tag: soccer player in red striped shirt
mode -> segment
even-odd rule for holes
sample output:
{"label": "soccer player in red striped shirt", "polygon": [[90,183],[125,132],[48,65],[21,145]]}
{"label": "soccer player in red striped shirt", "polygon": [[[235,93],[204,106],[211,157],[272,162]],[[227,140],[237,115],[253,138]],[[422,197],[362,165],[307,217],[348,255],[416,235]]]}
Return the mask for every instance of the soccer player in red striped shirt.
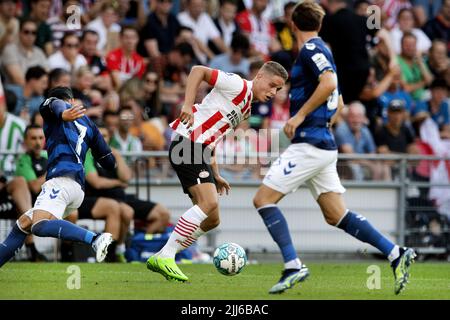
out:
{"label": "soccer player in red striped shirt", "polygon": [[[179,269],[175,262],[175,256],[178,251],[187,248],[201,236],[219,225],[219,218],[218,195],[228,194],[230,187],[229,183],[220,176],[217,164],[214,157],[214,147],[225,135],[233,131],[239,123],[250,116],[251,108],[251,102],[255,100],[265,102],[273,98],[277,92],[283,87],[288,77],[287,71],[278,63],[271,61],[264,64],[252,81],[246,80],[237,75],[201,66],[193,67],[188,77],[184,103],[179,118],[169,124],[176,133],[169,149],[169,155],[170,161],[179,178],[184,190],[191,198],[193,206],[180,217],[167,243],[159,252],[148,259],[147,266],[150,270],[160,273],[169,280],[187,281],[188,277]],[[213,88],[200,104],[194,104],[197,91],[202,81],[209,83]]]}

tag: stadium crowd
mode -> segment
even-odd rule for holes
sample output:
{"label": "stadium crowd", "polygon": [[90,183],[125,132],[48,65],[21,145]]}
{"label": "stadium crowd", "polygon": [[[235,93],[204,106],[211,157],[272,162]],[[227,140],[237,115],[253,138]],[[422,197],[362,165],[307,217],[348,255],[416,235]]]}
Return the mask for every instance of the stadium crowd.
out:
{"label": "stadium crowd", "polygon": [[[3,174],[0,184],[2,218],[29,210],[45,178],[46,156],[39,105],[45,100],[47,90],[59,86],[71,87],[76,99],[87,108],[87,115],[97,123],[115,151],[120,166],[115,174],[104,172],[90,157],[85,166],[88,187],[84,204],[72,218],[105,219],[107,231],[113,234],[119,255],[124,253],[124,242],[131,220],[138,220],[148,233],[161,232],[170,221],[170,213],[162,205],[129,197],[124,191],[133,175],[142,173],[133,156],[121,157],[120,152],[167,151],[172,131],[168,125],[177,117],[183,101],[187,75],[193,65],[201,64],[252,79],[265,60],[275,60],[290,70],[299,50],[290,27],[290,14],[297,2],[282,0],[55,0],[0,0],[0,153],[26,151],[17,162],[13,155],[1,155],[0,170]],[[450,59],[450,0],[319,0],[327,13],[320,34],[332,51],[337,65],[339,85],[346,105],[338,123],[333,129],[340,152],[352,154],[415,154],[450,155]],[[219,152],[270,152],[275,139],[282,150],[290,143],[281,130],[275,136],[269,129],[280,130],[289,118],[289,84],[269,103],[253,103],[249,120],[238,128],[245,132],[266,132],[248,140],[238,136],[217,146]],[[399,165],[387,161],[347,160],[338,165],[342,178],[356,180],[394,180],[399,178]],[[424,161],[410,165],[408,178],[422,181],[449,182],[450,162],[435,163]],[[261,178],[260,165],[227,165],[222,167],[224,177],[232,180]],[[144,165],[163,179],[172,176],[165,159],[152,158]],[[438,212],[450,216],[450,193],[435,191],[433,200],[439,203]],[[41,259],[30,238],[27,243],[32,259]],[[421,188],[419,198],[430,200],[428,188]],[[210,88],[205,84],[198,93],[199,102]]]}

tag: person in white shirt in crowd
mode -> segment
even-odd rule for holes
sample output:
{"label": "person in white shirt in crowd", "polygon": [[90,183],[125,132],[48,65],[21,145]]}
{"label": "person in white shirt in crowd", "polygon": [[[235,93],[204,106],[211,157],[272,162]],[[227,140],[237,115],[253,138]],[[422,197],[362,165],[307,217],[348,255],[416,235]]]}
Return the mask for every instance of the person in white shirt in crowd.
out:
{"label": "person in white shirt in crowd", "polygon": [[118,15],[116,10],[112,3],[104,2],[101,8],[99,16],[95,19],[86,25],[85,30],[92,30],[97,32],[99,36],[99,40],[97,44],[97,48],[100,53],[104,54],[117,46],[119,41],[119,35],[121,28],[119,24],[117,23],[118,19]]}
{"label": "person in white shirt in crowd", "polygon": [[422,53],[427,53],[431,46],[431,42],[427,35],[420,29],[415,27],[415,19],[413,10],[409,8],[404,8],[399,11],[397,20],[398,24],[390,32],[391,34],[393,47],[396,54],[401,54],[401,40],[405,32],[409,32],[413,33],[416,37],[417,41],[417,50]]}
{"label": "person in white shirt in crowd", "polygon": [[201,49],[204,53],[199,58],[203,64],[207,62],[207,57],[211,59],[214,55],[208,47],[208,41],[212,41],[220,52],[227,52],[228,49],[222,39],[220,33],[209,14],[205,12],[205,6],[206,4],[204,0],[186,0],[187,10],[179,13],[177,17],[180,24],[192,29],[195,37],[202,44]]}
{"label": "person in white shirt in crowd", "polygon": [[61,40],[61,48],[56,52],[48,58],[50,69],[61,68],[73,74],[76,70],[82,66],[86,66],[87,62],[83,55],[79,53],[80,41],[78,36],[74,33],[66,33]]}

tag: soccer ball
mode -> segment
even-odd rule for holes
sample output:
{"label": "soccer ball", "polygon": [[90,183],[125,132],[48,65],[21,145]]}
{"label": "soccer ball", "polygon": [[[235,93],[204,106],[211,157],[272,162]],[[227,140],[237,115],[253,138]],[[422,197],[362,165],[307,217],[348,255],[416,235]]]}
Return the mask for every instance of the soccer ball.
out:
{"label": "soccer ball", "polygon": [[242,247],[235,243],[224,243],[215,250],[213,258],[213,262],[216,268],[220,273],[228,276],[232,276],[240,273],[244,267],[247,263],[247,257],[245,251]]}

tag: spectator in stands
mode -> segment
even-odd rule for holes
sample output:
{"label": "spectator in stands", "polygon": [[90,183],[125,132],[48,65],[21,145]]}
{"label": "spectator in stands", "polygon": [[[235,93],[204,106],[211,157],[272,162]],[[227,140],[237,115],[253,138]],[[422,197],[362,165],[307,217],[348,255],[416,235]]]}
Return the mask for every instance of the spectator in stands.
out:
{"label": "spectator in stands", "polygon": [[[23,136],[26,125],[22,119],[6,111],[4,92],[2,84],[0,79],[0,138],[0,154],[7,152],[18,152],[22,151]],[[0,171],[9,174],[13,173],[15,169],[15,159],[13,155],[2,155],[0,158]],[[31,203],[29,208],[20,212],[22,213],[31,208]]]}
{"label": "spectator in stands", "polygon": [[416,36],[417,44],[417,51],[423,54],[427,53],[431,46],[431,42],[427,35],[420,29],[415,27],[415,19],[413,10],[410,8],[404,8],[399,11],[398,16],[398,25],[393,28],[390,32],[391,34],[393,47],[396,54],[401,54],[401,42],[402,38],[405,33],[411,33]]}
{"label": "spectator in stands", "polygon": [[415,148],[414,141],[414,134],[412,130],[405,125],[406,115],[406,110],[404,101],[400,100],[392,100],[389,104],[387,114],[388,119],[386,124],[385,124],[375,133],[375,140],[378,153],[388,154],[389,153],[414,153],[413,149]]}
{"label": "spectator in stands", "polygon": [[291,58],[291,66],[298,53],[298,46],[295,36],[292,31],[292,20],[291,16],[295,6],[297,3],[293,1],[288,1],[284,6],[284,16],[277,19],[273,23],[277,34],[277,38],[280,44],[281,44],[282,50],[289,54]]}
{"label": "spectator in stands", "polygon": [[102,114],[104,110],[102,104],[102,93],[97,90],[93,88],[95,77],[88,66],[82,66],[76,71],[74,85],[72,88],[72,91],[75,99],[81,100],[82,105],[87,109],[85,114],[94,120],[102,119]]}
{"label": "spectator in stands", "polygon": [[372,4],[370,1],[366,0],[358,0],[354,2],[353,7],[355,13],[360,16],[367,17],[369,14],[367,10],[370,5]]}
{"label": "spectator in stands", "polygon": [[69,32],[74,32],[79,38],[82,34],[82,29],[81,20],[71,18],[72,14],[77,13],[72,10],[68,10],[72,6],[76,6],[80,8],[80,0],[65,0],[60,14],[51,16],[47,21],[47,25],[48,24],[52,33],[53,42],[53,46],[55,50],[60,48],[62,39],[65,34]]}
{"label": "spectator in stands", "polygon": [[[6,219],[15,220],[24,212],[32,208],[32,201],[29,189],[25,180],[23,177],[13,177],[10,181],[2,174],[0,174],[0,219]],[[48,260],[36,249],[33,238],[31,235],[26,238],[25,242],[29,261],[34,261],[38,262]]]}
{"label": "spectator in stands", "polygon": [[208,47],[208,42],[212,41],[218,50],[223,53],[228,51],[228,49],[221,38],[221,35],[211,18],[205,11],[205,0],[186,0],[186,11],[179,13],[177,17],[180,25],[188,27],[193,30],[194,37],[198,40],[201,45],[200,48],[202,53],[199,57],[201,64],[206,64],[207,58],[211,59],[214,55],[212,51]]}
{"label": "spectator in stands", "polygon": [[249,37],[252,48],[250,56],[257,56],[266,60],[271,52],[277,51],[275,48],[281,47],[276,38],[276,34],[274,26],[268,19],[263,16],[263,12],[266,10],[269,0],[254,0],[253,3],[252,8],[238,14],[236,20],[241,30]]}
{"label": "spectator in stands", "polygon": [[149,60],[159,59],[163,55],[167,55],[174,46],[175,44],[175,39],[179,32],[180,25],[176,16],[171,12],[173,0],[158,0],[154,2],[154,9],[148,17],[145,26],[141,29],[140,36],[140,41],[138,51],[142,56],[152,58]]}
{"label": "spectator in stands", "polygon": [[120,35],[120,47],[108,53],[106,57],[106,61],[107,67],[111,74],[114,86],[116,89],[120,88],[124,81],[126,81],[134,77],[142,78],[146,67],[143,57],[138,54],[136,50],[139,39],[137,31],[134,27],[126,26],[122,28]]}
{"label": "spectator in stands", "polygon": [[[123,231],[128,230],[128,224],[133,219],[146,221],[147,225],[147,233],[155,233],[164,231],[169,221],[170,215],[169,211],[161,205],[150,201],[143,201],[125,193],[124,188],[128,183],[132,175],[131,171],[117,149],[111,148],[118,164],[116,172],[112,173],[103,169],[98,165],[90,154],[86,157],[85,165],[87,186],[87,193],[114,199],[120,202],[120,206],[122,209],[122,215]],[[100,131],[108,143],[109,140],[108,129],[100,128]],[[122,236],[127,235],[122,232]]]}
{"label": "spectator in stands", "polygon": [[446,138],[450,139],[450,105],[448,97],[448,87],[445,80],[439,79],[435,79],[432,83],[430,87],[431,93],[431,99],[428,101],[422,102],[416,105],[413,114],[415,116],[419,115],[424,112],[429,114],[434,121],[438,126],[442,138]]}
{"label": "spectator in stands", "polygon": [[[230,47],[232,42],[233,36],[238,33],[240,33],[240,29],[238,25],[235,20],[237,11],[237,5],[236,0],[220,0],[220,6],[218,15],[213,21],[221,35],[225,46]],[[219,53],[219,50],[216,49],[215,54]]]}
{"label": "spectator in stands", "polygon": [[181,101],[184,97],[185,80],[186,80],[191,66],[195,58],[195,54],[191,45],[185,42],[183,42],[176,45],[169,53],[167,59],[167,63],[164,68],[163,73],[163,85],[161,89],[161,98],[164,103],[175,104]]}
{"label": "spectator in stands", "polygon": [[341,90],[344,101],[349,102],[359,100],[360,94],[367,81],[369,75],[370,67],[369,55],[367,50],[368,42],[368,38],[372,39],[376,37],[383,40],[387,49],[390,65],[395,62],[395,53],[392,49],[392,47],[389,33],[384,29],[371,28],[366,17],[359,16],[349,9],[345,0],[329,0],[327,5],[328,13],[324,18],[322,28],[319,34],[331,47],[336,64],[339,86]]}
{"label": "spectator in stands", "polygon": [[61,48],[48,58],[50,69],[61,68],[67,71],[73,76],[78,69],[79,68],[87,64],[87,62],[83,55],[79,53],[80,44],[79,37],[74,33],[66,33],[61,40]]}
{"label": "spectator in stands", "polygon": [[396,74],[399,75],[400,73],[398,66],[394,66],[388,71],[379,82],[376,77],[375,69],[371,67],[369,73],[367,81],[360,95],[360,100],[366,108],[366,115],[369,121],[369,128],[372,133],[376,131],[377,119],[378,114],[379,116],[381,105],[380,107],[379,99],[388,89],[391,85]]}
{"label": "spectator in stands", "polygon": [[143,108],[143,115],[145,120],[149,120],[154,118],[158,118],[166,128],[168,123],[167,120],[168,112],[163,106],[160,99],[161,82],[160,78],[157,73],[151,70],[147,70],[143,78],[144,83],[143,88],[144,95]]}
{"label": "spectator in stands", "polygon": [[122,108],[132,109],[134,113],[134,120],[133,124],[129,130],[130,133],[135,136],[140,138],[144,150],[153,151],[157,151],[164,150],[165,143],[165,139],[163,135],[158,126],[157,126],[150,121],[145,121],[143,116],[142,109],[135,99],[131,99],[124,102]]}
{"label": "spectator in stands", "polygon": [[217,69],[224,71],[224,72],[237,73],[244,75],[244,78],[248,78],[250,63],[247,57],[250,48],[250,44],[248,38],[244,35],[239,33],[234,35],[231,44],[231,51],[228,53],[221,54],[214,57],[210,62],[210,68]]}
{"label": "spectator in stands", "polygon": [[402,38],[402,48],[401,53],[397,58],[401,71],[405,91],[411,94],[412,98],[416,101],[422,101],[425,97],[425,88],[430,84],[433,79],[433,77],[426,65],[421,54],[417,49],[417,43],[416,36],[411,33],[405,33]]}
{"label": "spectator in stands", "polygon": [[133,110],[127,106],[120,109],[119,113],[119,117],[118,128],[111,137],[109,142],[110,146],[122,152],[133,152],[140,153],[143,149],[142,144],[138,137],[134,136],[130,134],[130,129],[134,123],[135,117]]}
{"label": "spectator in stands", "polygon": [[118,129],[119,125],[119,112],[105,111],[103,114],[103,125],[108,131],[108,136],[112,138]]}
{"label": "spectator in stands", "polygon": [[411,4],[409,0],[373,0],[372,4],[376,5],[381,9],[384,21],[383,24],[389,31],[396,25],[399,11],[405,8],[411,8]]}
{"label": "spectator in stands", "polygon": [[[290,117],[290,113],[289,109],[290,105],[289,94],[290,85],[286,84],[282,89],[277,92],[273,99],[272,104],[272,108],[269,120],[269,128],[275,131],[274,132],[271,131],[271,135],[276,132],[279,138],[279,144],[280,150],[284,150],[286,148],[290,145],[290,141],[284,132],[283,128]],[[273,135],[271,138],[274,139]]]}
{"label": "spectator in stands", "polygon": [[80,49],[80,53],[84,56],[86,60],[88,65],[95,76],[101,75],[103,73],[107,70],[105,61],[97,51],[97,45],[99,41],[99,36],[97,32],[92,30],[85,30],[82,34],[81,38]]}
{"label": "spectator in stands", "polygon": [[41,112],[35,112],[31,117],[30,121],[30,125],[34,125],[36,126],[43,127],[44,123],[43,119],[40,113]]}
{"label": "spectator in stands", "polygon": [[13,113],[17,116],[21,116],[27,123],[31,116],[31,115],[39,111],[39,107],[44,100],[44,93],[48,86],[48,76],[46,70],[39,66],[35,66],[28,69],[25,75],[25,84],[22,88],[21,86],[10,85],[4,86],[15,93],[17,100],[16,105]]}
{"label": "spectator in stands", "polygon": [[107,71],[106,62],[104,58],[98,54],[97,49],[97,44],[99,40],[99,37],[96,31],[90,30],[84,30],[81,37],[80,48],[80,53],[84,56],[91,71],[95,77],[94,83],[96,87],[104,92],[112,91],[112,81],[110,76]]}
{"label": "spectator in stands", "polygon": [[430,20],[424,25],[423,30],[432,41],[436,39],[441,39],[447,43],[447,52],[450,52],[450,0],[443,0],[441,8],[438,15]]}
{"label": "spectator in stands", "polygon": [[47,59],[43,51],[38,47],[34,45],[36,37],[37,27],[34,21],[25,19],[21,23],[18,41],[7,45],[4,49],[0,59],[1,63],[1,69],[5,77],[5,83],[10,84],[25,85],[25,74],[28,69],[33,66],[40,66],[47,70],[48,64]]}
{"label": "spectator in stands", "polygon": [[411,0],[412,5],[413,3],[413,8],[417,23],[417,27],[421,28],[425,25],[427,21],[438,15],[438,14],[441,9],[443,2],[442,0]]}
{"label": "spectator in stands", "polygon": [[86,25],[85,30],[91,30],[96,31],[99,36],[99,40],[97,44],[97,48],[98,52],[102,55],[117,47],[119,44],[119,34],[122,28],[117,23],[118,19],[118,15],[115,7],[112,2],[104,1],[101,6],[100,14],[98,15],[96,19],[90,22]]}
{"label": "spectator in stands", "polygon": [[393,75],[392,81],[388,89],[380,96],[378,100],[381,106],[381,114],[377,114],[381,116],[383,124],[387,122],[388,116],[387,110],[390,103],[394,100],[401,100],[404,104],[405,112],[405,116],[408,120],[415,104],[410,94],[404,90],[402,84],[401,75],[397,67]]}
{"label": "spectator in stands", "polygon": [[37,35],[35,41],[35,45],[41,48],[45,52],[47,56],[51,55],[54,51],[52,40],[52,33],[50,27],[46,22],[49,18],[51,2],[50,0],[31,0],[31,11],[29,17],[36,22],[37,26]]}
{"label": "spectator in stands", "polygon": [[71,75],[67,70],[60,68],[54,68],[48,75],[48,89],[47,91],[52,89],[53,88],[61,86],[66,87],[71,87]]}
{"label": "spectator in stands", "polygon": [[0,54],[1,54],[5,46],[16,41],[19,31],[19,20],[15,17],[16,5],[16,1],[12,0],[0,0]]}
{"label": "spectator in stands", "polygon": [[428,58],[427,65],[429,69],[435,78],[444,78],[446,72],[450,67],[450,59],[447,53],[447,44],[442,40],[433,40],[430,50]]}
{"label": "spectator in stands", "polygon": [[[335,133],[336,142],[341,153],[355,154],[372,154],[376,152],[376,148],[373,137],[366,125],[367,121],[365,114],[365,107],[359,102],[353,102],[348,107],[348,111],[346,121],[341,122],[336,128]],[[355,180],[363,180],[369,178],[376,180],[380,179],[385,180],[386,174],[380,164],[374,161],[362,160],[353,160],[348,163],[351,169]]]}

